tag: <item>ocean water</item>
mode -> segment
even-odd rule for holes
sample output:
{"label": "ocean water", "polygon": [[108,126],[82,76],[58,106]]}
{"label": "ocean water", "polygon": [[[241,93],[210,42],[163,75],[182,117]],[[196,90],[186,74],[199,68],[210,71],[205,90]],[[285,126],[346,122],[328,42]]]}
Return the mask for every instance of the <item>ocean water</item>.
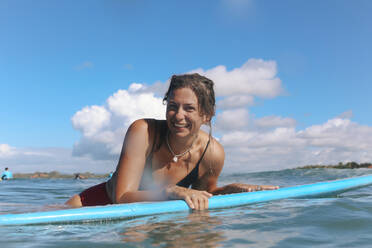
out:
{"label": "ocean water", "polygon": [[[0,226],[0,247],[87,247],[91,248],[98,247],[261,247],[372,247],[372,186],[358,189],[331,196],[314,198],[288,199],[224,209],[166,214],[112,221],[104,221],[97,223],[60,224],[9,226]],[[0,182],[0,214],[52,210],[60,207],[72,195],[90,186],[104,181],[97,179],[76,180],[70,179],[17,179]],[[255,184],[269,184],[284,187],[372,174],[372,170],[366,169],[343,170],[331,169],[311,169],[305,170],[294,169],[288,170],[255,173],[222,175],[220,185],[235,182],[243,182]]]}

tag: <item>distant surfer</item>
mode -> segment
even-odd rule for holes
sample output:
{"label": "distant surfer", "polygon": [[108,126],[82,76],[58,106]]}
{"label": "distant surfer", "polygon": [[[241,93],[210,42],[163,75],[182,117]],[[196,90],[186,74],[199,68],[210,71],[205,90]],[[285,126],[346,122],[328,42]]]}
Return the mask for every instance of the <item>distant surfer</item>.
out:
{"label": "distant surfer", "polygon": [[75,180],[84,179],[86,178],[79,173],[76,173],[75,176]]}
{"label": "distant surfer", "polygon": [[[81,193],[73,196],[65,204],[75,207],[149,201],[158,201],[172,199],[183,199],[191,209],[203,210],[208,208],[208,200],[212,195],[277,189],[277,186],[234,183],[221,187],[217,187],[217,181],[223,167],[225,156],[223,146],[211,135],[211,120],[215,113],[215,97],[212,80],[195,73],[195,74],[176,75],[172,76],[169,87],[162,102],[166,103],[166,120],[142,119],[134,121],[127,130],[118,164],[116,170],[108,181],[85,190]],[[209,126],[209,134],[199,128],[204,124]]]}
{"label": "distant surfer", "polygon": [[8,168],[7,166],[1,176],[1,179],[4,180],[8,180],[13,178],[12,172],[10,172]]}

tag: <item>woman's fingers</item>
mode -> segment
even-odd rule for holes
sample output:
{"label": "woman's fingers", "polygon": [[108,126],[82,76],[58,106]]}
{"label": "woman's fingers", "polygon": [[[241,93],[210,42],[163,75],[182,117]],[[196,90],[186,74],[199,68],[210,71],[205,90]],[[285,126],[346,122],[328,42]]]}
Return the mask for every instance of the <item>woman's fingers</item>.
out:
{"label": "woman's fingers", "polygon": [[192,194],[185,197],[185,200],[188,205],[191,209],[199,210],[203,210],[208,209],[209,205],[209,200],[208,200],[210,196],[212,195],[207,192],[204,192],[200,191],[196,193],[192,193]]}
{"label": "woman's fingers", "polygon": [[261,186],[261,190],[272,190],[279,189],[279,186],[267,185],[261,185],[260,188]]}
{"label": "woman's fingers", "polygon": [[257,191],[268,190],[272,190],[279,189],[279,186],[267,185],[255,185],[252,187],[252,191]]}
{"label": "woman's fingers", "polygon": [[208,198],[212,197],[213,195],[210,193],[206,191],[201,191],[203,195],[207,197]]}
{"label": "woman's fingers", "polygon": [[197,196],[194,194],[192,194],[191,197],[191,199],[193,203],[194,208],[192,208],[198,210],[199,208],[199,202]]}
{"label": "woman's fingers", "polygon": [[208,209],[209,207],[209,198],[207,197],[203,197],[204,205],[204,209]]}
{"label": "woman's fingers", "polygon": [[206,202],[207,197],[206,199],[206,197],[202,195],[197,195],[199,196],[195,196],[194,199],[196,203],[195,206],[197,207],[194,209],[199,210],[203,210],[208,208],[208,204]]}
{"label": "woman's fingers", "polygon": [[200,194],[196,195],[198,194],[193,194],[191,197],[191,198],[193,202],[195,207],[194,209],[197,210],[203,210],[204,208],[204,204],[202,198],[202,196]]}
{"label": "woman's fingers", "polygon": [[185,201],[191,209],[195,209],[195,205],[192,199],[192,197],[188,196],[187,195],[184,199]]}
{"label": "woman's fingers", "polygon": [[241,184],[235,184],[236,187],[242,192],[250,192],[266,190],[272,190],[279,189],[279,186],[267,185],[259,185]]}

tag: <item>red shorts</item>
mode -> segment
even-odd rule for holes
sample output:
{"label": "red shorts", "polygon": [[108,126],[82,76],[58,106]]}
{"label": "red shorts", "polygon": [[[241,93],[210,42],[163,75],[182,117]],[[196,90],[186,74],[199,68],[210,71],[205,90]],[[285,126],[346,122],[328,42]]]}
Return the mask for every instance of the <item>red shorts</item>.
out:
{"label": "red shorts", "polygon": [[104,205],[113,204],[108,195],[106,189],[106,182],[90,187],[79,194],[81,199],[82,205],[85,206],[93,206]]}

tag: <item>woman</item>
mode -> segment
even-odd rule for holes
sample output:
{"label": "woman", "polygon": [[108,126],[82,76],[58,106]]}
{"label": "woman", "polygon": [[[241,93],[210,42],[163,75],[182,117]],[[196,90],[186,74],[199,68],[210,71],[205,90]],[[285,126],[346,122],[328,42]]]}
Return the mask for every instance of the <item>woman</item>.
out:
{"label": "woman", "polygon": [[157,201],[171,199],[183,199],[191,209],[203,210],[208,208],[208,199],[213,195],[230,193],[277,189],[277,186],[264,186],[241,184],[232,184],[217,188],[217,181],[224,164],[224,150],[221,144],[211,136],[211,132],[208,134],[200,129],[201,125],[206,124],[211,127],[211,120],[215,113],[215,97],[213,87],[214,83],[209,79],[198,74],[187,74],[172,77],[169,88],[163,100],[167,103],[166,120],[142,119],[136,121],[129,127],[125,137],[120,158],[115,173],[107,182],[94,186],[73,197],[67,201],[68,205],[75,207],[146,201]]}

